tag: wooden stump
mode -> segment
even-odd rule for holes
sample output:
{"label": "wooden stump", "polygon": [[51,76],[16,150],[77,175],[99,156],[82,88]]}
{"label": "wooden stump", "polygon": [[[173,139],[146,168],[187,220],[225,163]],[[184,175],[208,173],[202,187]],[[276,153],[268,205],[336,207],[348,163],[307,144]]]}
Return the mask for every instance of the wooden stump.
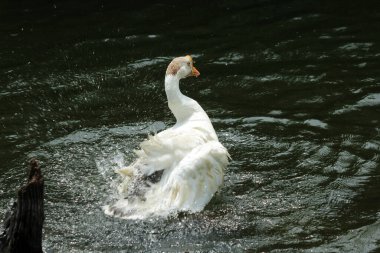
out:
{"label": "wooden stump", "polygon": [[27,184],[19,189],[17,202],[14,203],[10,212],[6,214],[4,225],[4,231],[2,235],[0,235],[0,252],[20,253],[22,252],[29,253],[42,253],[42,229],[44,218],[44,181],[37,160],[32,160],[30,164],[30,169]]}

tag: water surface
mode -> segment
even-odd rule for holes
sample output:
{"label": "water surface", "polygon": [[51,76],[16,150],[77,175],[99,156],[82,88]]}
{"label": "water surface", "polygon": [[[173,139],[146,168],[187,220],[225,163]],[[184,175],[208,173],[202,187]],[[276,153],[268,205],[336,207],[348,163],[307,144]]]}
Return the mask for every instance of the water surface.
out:
{"label": "water surface", "polygon": [[[380,245],[380,80],[379,76],[380,36],[377,31],[380,24],[379,4],[375,1],[280,1],[261,0],[252,2],[184,3],[180,5],[167,2],[160,4],[103,3],[88,1],[80,4],[72,2],[46,4],[2,3],[0,19],[0,160],[0,215],[2,219],[21,182],[25,178],[27,161],[34,156],[41,161],[46,185],[46,218],[44,226],[44,249],[56,252],[186,252],[374,252]],[[184,93],[198,101],[209,115],[221,141],[228,149],[233,159],[226,172],[224,186],[202,213],[193,214],[183,213],[165,219],[157,218],[141,221],[127,221],[106,216],[100,208],[114,199],[118,178],[113,171],[133,161],[133,151],[147,135],[172,126],[175,120],[167,107],[163,85],[164,73],[167,65],[174,56],[192,54],[201,73],[200,78],[183,80],[181,87]]]}

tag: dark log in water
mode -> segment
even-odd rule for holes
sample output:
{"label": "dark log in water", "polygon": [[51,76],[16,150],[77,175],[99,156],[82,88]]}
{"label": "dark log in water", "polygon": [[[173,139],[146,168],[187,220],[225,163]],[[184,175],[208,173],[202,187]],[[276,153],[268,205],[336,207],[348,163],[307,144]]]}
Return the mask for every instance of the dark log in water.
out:
{"label": "dark log in water", "polygon": [[42,229],[44,218],[44,199],[43,195],[44,193],[44,181],[37,160],[32,160],[30,166],[30,170],[27,184],[19,189],[17,202],[14,203],[10,212],[6,214],[4,225],[4,231],[0,238],[0,252],[10,252],[12,253],[27,252],[33,253],[42,252]]}

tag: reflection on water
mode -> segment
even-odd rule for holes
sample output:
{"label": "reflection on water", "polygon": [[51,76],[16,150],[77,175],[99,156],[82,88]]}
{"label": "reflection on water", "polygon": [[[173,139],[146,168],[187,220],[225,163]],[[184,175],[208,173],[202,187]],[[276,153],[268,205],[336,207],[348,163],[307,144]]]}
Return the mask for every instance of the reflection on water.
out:
{"label": "reflection on water", "polygon": [[[380,36],[375,32],[379,25],[378,3],[374,1],[363,3],[315,3],[311,1],[282,1],[266,1],[209,4],[203,3],[202,8],[169,4],[117,4],[100,6],[89,1],[86,5],[56,4],[56,8],[42,4],[23,8],[11,4],[5,5],[1,28],[0,75],[0,159],[0,218],[4,215],[25,173],[25,162],[33,156],[41,161],[46,180],[46,219],[44,229],[44,248],[63,252],[155,251],[250,252],[284,251],[331,252],[369,252],[379,247],[380,235],[380,165],[379,78]],[[233,159],[226,172],[224,186],[202,213],[182,213],[166,219],[158,218],[142,221],[127,221],[106,217],[100,208],[114,199],[119,181],[114,171],[134,160],[133,150],[150,133],[161,131],[174,123],[166,102],[162,76],[171,57],[192,53],[202,74],[198,79],[185,80],[181,85],[183,92],[197,100],[210,115],[221,142],[227,147]]]}

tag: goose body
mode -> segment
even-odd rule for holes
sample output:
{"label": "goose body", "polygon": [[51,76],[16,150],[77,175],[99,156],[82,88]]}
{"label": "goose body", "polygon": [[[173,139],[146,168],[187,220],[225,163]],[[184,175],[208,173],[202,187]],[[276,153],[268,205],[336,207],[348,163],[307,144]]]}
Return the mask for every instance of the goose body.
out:
{"label": "goose body", "polygon": [[[198,212],[203,209],[223,183],[224,170],[228,163],[228,153],[226,149],[219,141],[208,115],[196,101],[182,94],[179,88],[180,79],[193,75],[198,77],[199,73],[194,67],[190,56],[176,58],[169,64],[165,77],[165,89],[169,107],[176,119],[176,125],[148,138],[139,145],[141,149],[136,151],[138,157],[136,161],[128,167],[117,172],[123,177],[123,181],[119,187],[119,191],[124,197],[111,206],[107,206],[105,210],[107,214],[129,219],[144,218],[154,215],[166,215],[173,212],[180,211]],[[136,191],[140,197],[135,198],[131,197]],[[155,178],[151,180],[143,180]]]}

